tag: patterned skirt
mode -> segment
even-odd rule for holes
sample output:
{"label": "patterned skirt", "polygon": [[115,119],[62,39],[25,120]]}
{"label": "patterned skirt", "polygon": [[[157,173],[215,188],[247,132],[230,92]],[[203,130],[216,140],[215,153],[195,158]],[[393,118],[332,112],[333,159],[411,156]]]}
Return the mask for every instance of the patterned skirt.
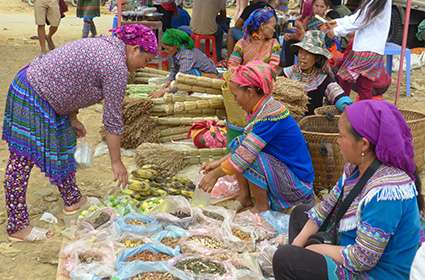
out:
{"label": "patterned skirt", "polygon": [[379,80],[382,75],[386,75],[386,72],[384,60],[384,56],[376,53],[370,52],[359,52],[351,51],[346,58],[337,73],[337,76],[341,79],[354,82],[357,80],[360,75],[365,77],[373,81]]}
{"label": "patterned skirt", "polygon": [[27,66],[18,72],[9,89],[4,116],[3,133],[2,137],[8,144],[10,151],[26,157],[36,165],[48,176],[52,183],[58,184],[71,174],[76,172],[76,163],[74,158],[74,154],[76,145],[76,135],[74,129],[71,127],[69,117],[58,115],[51,106],[34,91],[28,81],[26,76]]}
{"label": "patterned skirt", "polygon": [[[277,211],[290,208],[301,203],[309,203],[313,198],[313,185],[301,181],[284,163],[268,153],[260,152],[256,160],[248,169],[244,171],[243,176],[251,183],[267,191],[268,193],[270,208],[275,211]],[[231,152],[235,152],[245,137],[245,135],[241,135],[233,140],[229,148]]]}

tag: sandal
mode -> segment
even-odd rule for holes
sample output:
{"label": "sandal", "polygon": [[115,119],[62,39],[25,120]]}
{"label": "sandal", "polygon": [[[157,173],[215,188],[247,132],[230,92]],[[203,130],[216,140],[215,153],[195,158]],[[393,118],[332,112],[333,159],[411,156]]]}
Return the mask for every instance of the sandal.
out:
{"label": "sandal", "polygon": [[99,204],[99,200],[95,197],[86,197],[86,201],[77,209],[70,211],[66,211],[68,210],[63,209],[63,214],[66,216],[72,216],[80,212],[81,211],[88,209],[91,205]]}
{"label": "sandal", "polygon": [[32,227],[31,232],[23,239],[15,237],[9,236],[8,235],[8,240],[11,242],[22,242],[29,241],[27,242],[42,241],[47,240],[51,237],[48,236],[49,232],[49,230],[40,228],[38,227]]}

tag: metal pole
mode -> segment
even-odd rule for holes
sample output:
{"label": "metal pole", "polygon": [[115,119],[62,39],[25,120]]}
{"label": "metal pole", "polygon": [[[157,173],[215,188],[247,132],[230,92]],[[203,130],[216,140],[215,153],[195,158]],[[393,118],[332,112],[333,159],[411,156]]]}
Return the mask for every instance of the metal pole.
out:
{"label": "metal pole", "polygon": [[[400,94],[401,78],[402,80],[403,74],[403,67],[406,50],[408,32],[409,28],[410,15],[411,7],[411,0],[407,0],[406,7],[404,25],[403,32],[402,45],[400,57],[400,61],[398,73],[396,86],[396,90],[395,105],[397,106],[399,100]],[[407,72],[407,68],[406,66],[406,70]]]}
{"label": "metal pole", "polygon": [[122,17],[122,4],[123,0],[117,0],[117,13],[118,23],[118,27],[122,26],[121,25]]}

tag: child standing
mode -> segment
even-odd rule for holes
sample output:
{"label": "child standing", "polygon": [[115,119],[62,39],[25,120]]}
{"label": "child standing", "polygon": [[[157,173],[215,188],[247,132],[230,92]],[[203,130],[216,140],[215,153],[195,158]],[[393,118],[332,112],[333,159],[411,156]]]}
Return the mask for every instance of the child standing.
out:
{"label": "child standing", "polygon": [[96,17],[100,16],[100,0],[80,0],[78,1],[77,10],[77,17],[82,18],[83,18],[84,23],[83,25],[82,38],[87,38],[91,32],[93,38],[97,35],[97,32],[95,24],[93,20]]}
{"label": "child standing", "polygon": [[352,49],[343,62],[337,73],[337,78],[346,95],[350,94],[351,89],[355,88],[358,94],[359,100],[380,97],[388,88],[391,82],[391,76],[385,71],[384,58],[384,52],[390,26],[391,18],[391,0],[376,0],[370,1],[364,0],[357,12],[352,15],[331,21],[328,25],[331,29],[328,33],[328,37],[339,36],[343,36],[348,34],[354,32],[354,39]]}

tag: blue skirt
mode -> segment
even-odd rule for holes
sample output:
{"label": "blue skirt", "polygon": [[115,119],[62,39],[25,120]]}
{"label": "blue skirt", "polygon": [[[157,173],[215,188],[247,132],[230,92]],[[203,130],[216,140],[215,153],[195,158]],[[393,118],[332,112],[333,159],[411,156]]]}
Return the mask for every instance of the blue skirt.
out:
{"label": "blue skirt", "polygon": [[9,88],[6,104],[3,127],[3,133],[2,137],[8,144],[10,151],[19,155],[24,156],[30,160],[36,165],[48,176],[52,183],[59,184],[70,175],[76,172],[76,163],[74,158],[74,154],[76,145],[76,135],[74,129],[71,127],[69,117],[58,115],[51,106],[34,91],[27,80],[26,73],[28,66],[19,71]]}
{"label": "blue skirt", "polygon": [[[250,167],[244,171],[243,176],[251,183],[262,189],[267,190],[270,208],[275,211],[277,211],[290,208],[301,203],[309,203],[313,198],[313,185],[302,181],[288,168],[286,164],[274,157],[274,156],[264,152],[260,152],[256,160],[252,163]],[[229,148],[232,153],[238,148],[246,136],[242,135],[233,140],[230,144]]]}

